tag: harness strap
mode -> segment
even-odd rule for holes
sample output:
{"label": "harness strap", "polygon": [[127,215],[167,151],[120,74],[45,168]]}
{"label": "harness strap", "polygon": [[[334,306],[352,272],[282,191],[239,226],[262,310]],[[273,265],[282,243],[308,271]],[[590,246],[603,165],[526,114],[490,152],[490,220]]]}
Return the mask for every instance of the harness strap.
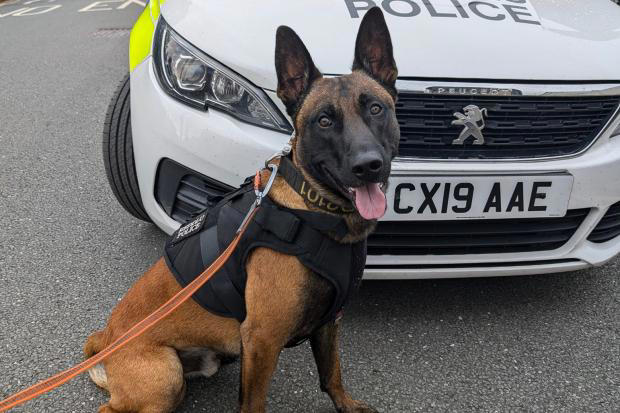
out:
{"label": "harness strap", "polygon": [[[300,227],[305,223],[317,230],[323,232],[331,232],[335,235],[340,238],[344,237],[348,232],[348,228],[344,219],[340,216],[321,212],[293,209],[285,209],[278,206],[269,200],[263,204],[260,212],[255,217],[254,222],[258,224],[264,229],[269,231],[284,241],[292,243]],[[230,204],[234,209],[242,213],[241,205]]]}
{"label": "harness strap", "polygon": [[337,237],[341,238],[345,236],[349,231],[345,221],[342,217],[312,211],[298,210],[291,210],[293,214],[297,215],[301,219],[309,224],[313,228],[322,232],[333,232]]}
{"label": "harness strap", "polygon": [[283,211],[269,203],[255,216],[255,222],[265,229],[267,229],[280,239],[289,243],[293,241],[300,225],[300,219],[293,214]]}
{"label": "harness strap", "polygon": [[280,174],[286,181],[296,192],[300,193],[302,187],[305,181],[304,177],[295,166],[287,155],[284,157],[280,158],[280,162],[279,166]]}

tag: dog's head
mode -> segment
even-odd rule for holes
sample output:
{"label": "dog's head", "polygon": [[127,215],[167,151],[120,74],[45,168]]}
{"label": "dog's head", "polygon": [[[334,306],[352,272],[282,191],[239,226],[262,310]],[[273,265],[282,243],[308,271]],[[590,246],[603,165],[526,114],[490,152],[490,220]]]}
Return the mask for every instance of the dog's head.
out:
{"label": "dog's head", "polygon": [[296,160],[299,166],[325,193],[326,198],[337,200],[344,198],[354,203],[360,215],[367,220],[375,220],[384,215],[386,208],[385,192],[391,167],[391,161],[397,153],[400,134],[395,112],[397,68],[393,58],[391,38],[381,10],[375,7],[368,11],[362,20],[357,37],[351,74],[337,77],[324,77],[315,66],[309,53],[301,40],[293,30],[285,26],[279,27],[276,36],[276,47],[275,60],[278,82],[277,92],[294,122],[297,140],[294,147]]}

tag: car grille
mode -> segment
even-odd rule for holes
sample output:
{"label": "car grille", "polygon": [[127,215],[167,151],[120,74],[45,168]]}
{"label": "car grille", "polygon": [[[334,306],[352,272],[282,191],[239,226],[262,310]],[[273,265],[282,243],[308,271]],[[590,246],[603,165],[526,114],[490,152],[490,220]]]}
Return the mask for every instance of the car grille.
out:
{"label": "car grille", "polygon": [[[620,102],[620,96],[541,97],[537,96],[460,96],[419,93],[401,91],[398,97],[396,112],[401,131],[399,156],[435,159],[489,159],[555,157],[577,153],[589,146],[612,117]],[[463,126],[451,125],[456,112],[463,112],[463,107],[473,104],[488,111],[483,131],[485,145],[474,145],[472,136],[462,145],[453,145],[452,141],[458,138]]]}
{"label": "car grille", "polygon": [[620,202],[612,205],[598,224],[588,237],[589,242],[602,243],[610,240],[620,235]]}
{"label": "car grille", "polygon": [[476,254],[522,252],[551,250],[561,247],[572,237],[588,213],[589,209],[568,210],[565,217],[553,218],[482,220],[432,221],[379,221],[376,231],[368,238],[368,255],[423,255]]}

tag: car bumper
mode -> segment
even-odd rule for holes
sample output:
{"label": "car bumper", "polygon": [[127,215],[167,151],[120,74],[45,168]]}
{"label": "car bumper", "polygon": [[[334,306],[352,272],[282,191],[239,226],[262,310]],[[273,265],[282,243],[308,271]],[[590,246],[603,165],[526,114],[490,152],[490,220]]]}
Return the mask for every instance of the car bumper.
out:
{"label": "car bumper", "polygon": [[[518,253],[468,254],[458,255],[369,255],[365,279],[403,279],[537,274],[575,270],[603,264],[620,253],[620,236],[600,244],[586,240],[611,205],[620,201],[620,138],[600,140],[585,153],[577,157],[531,162],[441,162],[398,159],[393,162],[393,175],[411,173],[456,175],[471,174],[528,174],[558,172],[571,174],[574,179],[568,210],[588,208],[589,212],[575,232],[565,244],[553,250]],[[201,111],[190,108],[169,97],[160,89],[149,57],[131,73],[131,108],[134,154],[139,184],[145,209],[155,224],[168,233],[172,233],[179,225],[160,205],[155,196],[158,168],[162,160],[169,159],[222,183],[235,186],[264,165],[264,161],[288,142],[289,136],[243,123],[217,110]],[[276,99],[274,92],[267,92],[272,99]]]}

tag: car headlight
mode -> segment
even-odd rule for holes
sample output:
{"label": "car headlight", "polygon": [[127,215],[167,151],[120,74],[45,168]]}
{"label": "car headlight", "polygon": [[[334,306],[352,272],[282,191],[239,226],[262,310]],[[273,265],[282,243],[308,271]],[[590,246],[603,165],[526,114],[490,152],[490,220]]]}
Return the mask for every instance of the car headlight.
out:
{"label": "car headlight", "polygon": [[204,110],[211,108],[219,109],[245,122],[290,134],[292,129],[290,124],[264,92],[259,88],[213,59],[192,45],[169,27],[161,16],[154,36],[153,55],[154,66],[161,86],[169,95],[193,107]]}

